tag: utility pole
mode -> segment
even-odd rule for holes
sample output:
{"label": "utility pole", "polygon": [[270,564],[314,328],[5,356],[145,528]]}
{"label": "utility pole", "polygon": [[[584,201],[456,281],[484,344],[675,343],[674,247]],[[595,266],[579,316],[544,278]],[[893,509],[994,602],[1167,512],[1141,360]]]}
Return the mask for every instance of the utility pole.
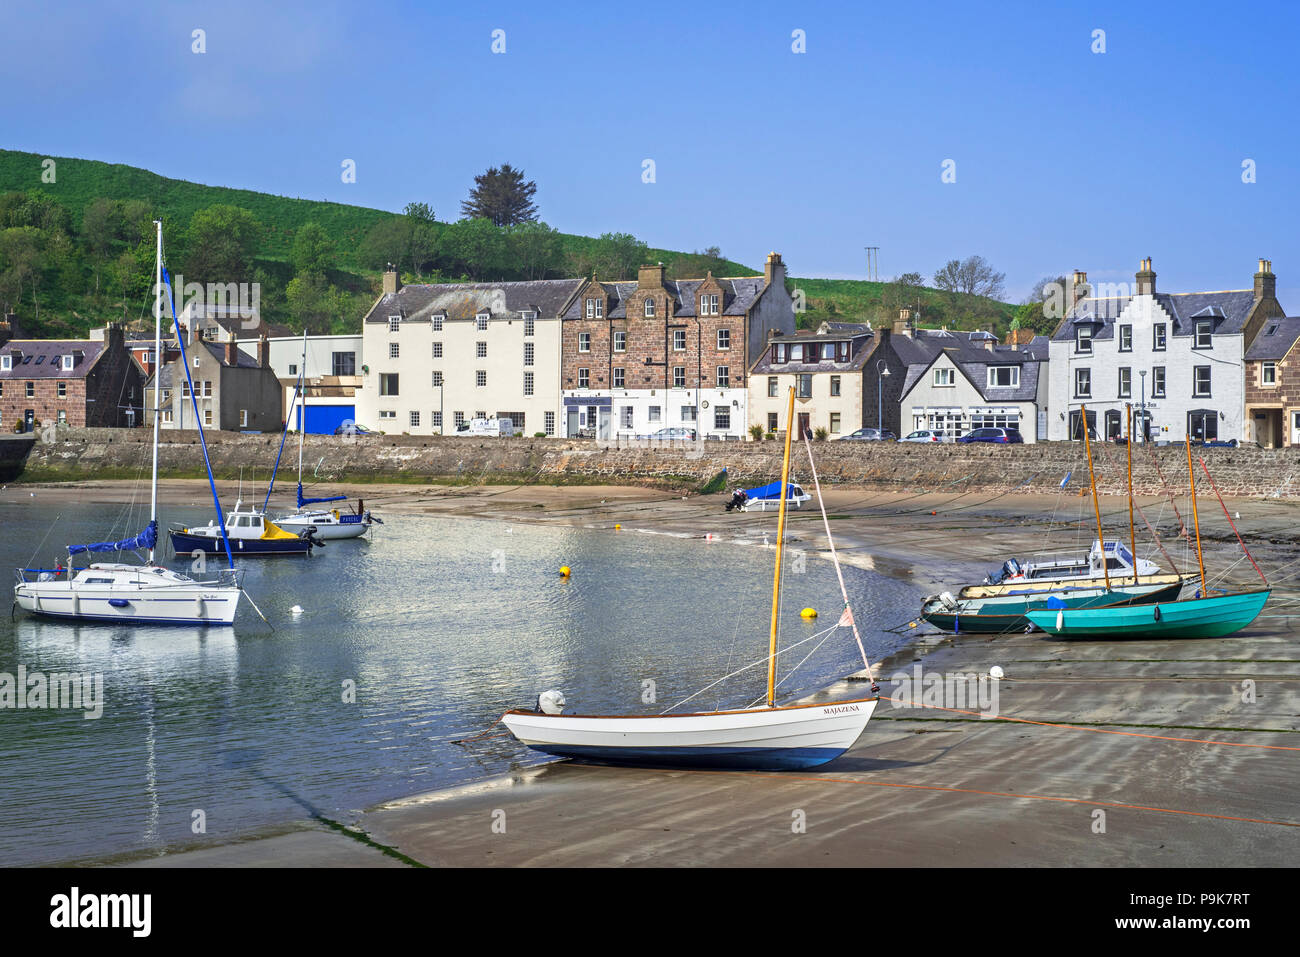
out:
{"label": "utility pole", "polygon": [[865,249],[867,253],[867,277],[868,281],[879,281],[879,246],[866,246]]}

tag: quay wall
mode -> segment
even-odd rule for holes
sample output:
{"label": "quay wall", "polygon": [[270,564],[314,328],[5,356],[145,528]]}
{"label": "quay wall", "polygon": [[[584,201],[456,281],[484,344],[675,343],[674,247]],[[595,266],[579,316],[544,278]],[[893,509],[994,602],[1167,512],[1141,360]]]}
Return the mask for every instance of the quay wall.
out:
{"label": "quay wall", "polygon": [[[779,442],[708,442],[675,447],[650,447],[575,439],[396,436],[306,436],[304,455],[305,481],[364,482],[659,485],[685,489],[698,488],[726,468],[729,488],[760,485],[779,477],[782,447]],[[1067,442],[1020,445],[963,444],[939,445],[856,442],[813,442],[818,473],[824,485],[921,491],[966,490],[1056,492],[1068,472],[1067,494],[1077,494],[1089,484],[1083,443]],[[148,477],[152,437],[149,429],[62,428],[53,442],[38,438],[27,457],[21,481],[60,481]],[[1300,449],[1192,448],[1198,491],[1212,494],[1198,459],[1203,458],[1222,495],[1300,497]],[[206,435],[214,472],[221,479],[266,478],[274,463],[280,436],[212,431]],[[1184,447],[1136,447],[1133,456],[1133,482],[1138,494],[1185,493],[1189,481]],[[160,474],[166,477],[202,477],[203,463],[198,432],[166,431],[159,447]],[[1094,442],[1094,464],[1101,494],[1125,494],[1126,447]],[[285,448],[281,480],[291,481],[296,472],[297,438],[291,435]],[[791,454],[796,479],[811,484],[806,452],[798,445]]]}

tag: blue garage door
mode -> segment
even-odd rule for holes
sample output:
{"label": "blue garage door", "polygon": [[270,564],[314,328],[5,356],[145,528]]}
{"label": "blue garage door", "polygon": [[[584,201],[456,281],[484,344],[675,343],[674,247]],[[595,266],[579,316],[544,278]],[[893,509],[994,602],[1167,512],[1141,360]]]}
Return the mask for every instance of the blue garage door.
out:
{"label": "blue garage door", "polygon": [[[355,419],[355,405],[339,405],[335,406],[307,406],[306,411],[307,426],[305,431],[309,434],[333,434],[338,426]],[[295,420],[297,424],[301,421],[301,409]]]}

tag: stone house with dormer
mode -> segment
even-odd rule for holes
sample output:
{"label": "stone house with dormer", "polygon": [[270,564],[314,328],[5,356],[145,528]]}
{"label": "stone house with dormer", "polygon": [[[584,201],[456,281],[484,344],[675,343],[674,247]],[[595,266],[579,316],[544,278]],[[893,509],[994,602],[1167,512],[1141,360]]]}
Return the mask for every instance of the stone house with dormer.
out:
{"label": "stone house with dormer", "polygon": [[1244,441],[1253,442],[1265,448],[1300,446],[1300,350],[1295,347],[1300,338],[1300,318],[1268,319],[1247,350],[1245,356],[1245,380]]}
{"label": "stone house with dormer", "polygon": [[743,439],[748,427],[748,371],[774,333],[788,335],[795,331],[793,300],[785,286],[786,268],[776,252],[768,254],[763,276],[745,277],[667,280],[663,264],[641,266],[636,281],[602,282],[593,277],[584,284],[562,315],[562,351],[560,371],[565,436],[609,439],[654,434],[665,428],[687,428],[706,438]]}
{"label": "stone house with dormer", "polygon": [[1048,433],[1052,440],[1082,439],[1083,409],[1089,429],[1101,439],[1123,435],[1126,405],[1133,405],[1137,440],[1182,442],[1187,435],[1197,442],[1245,439],[1245,356],[1268,321],[1286,316],[1276,297],[1276,279],[1267,260],[1261,260],[1251,289],[1175,294],[1158,292],[1151,259],[1144,259],[1130,294],[1093,296],[1084,272],[1073,273],[1071,304],[1051,337]]}
{"label": "stone house with dormer", "polygon": [[7,432],[19,425],[23,431],[31,431],[39,424],[54,423],[76,427],[127,427],[141,424],[145,373],[126,346],[122,326],[113,325],[101,340],[47,340],[13,339],[0,346],[0,421]]}

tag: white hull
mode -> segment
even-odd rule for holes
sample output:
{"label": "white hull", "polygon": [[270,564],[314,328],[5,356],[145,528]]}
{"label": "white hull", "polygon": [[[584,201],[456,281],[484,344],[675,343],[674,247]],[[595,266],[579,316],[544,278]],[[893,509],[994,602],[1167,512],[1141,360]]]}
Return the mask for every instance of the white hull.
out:
{"label": "white hull", "polygon": [[818,766],[839,756],[856,742],[876,708],[877,698],[766,709],[654,717],[604,717],[511,711],[502,720],[522,744],[545,753],[608,763],[785,770]]}
{"label": "white hull", "polygon": [[72,620],[132,623],[205,624],[227,625],[233,622],[242,592],[240,587],[212,582],[197,582],[156,566],[93,565],[79,573],[72,582],[56,580],[18,583],[14,590],[16,603],[26,611],[50,617]]}
{"label": "white hull", "polygon": [[314,537],[327,541],[361,537],[370,529],[370,522],[342,523],[327,512],[324,516],[298,513],[273,520],[276,525],[288,531],[298,533],[310,527],[315,527]]}

